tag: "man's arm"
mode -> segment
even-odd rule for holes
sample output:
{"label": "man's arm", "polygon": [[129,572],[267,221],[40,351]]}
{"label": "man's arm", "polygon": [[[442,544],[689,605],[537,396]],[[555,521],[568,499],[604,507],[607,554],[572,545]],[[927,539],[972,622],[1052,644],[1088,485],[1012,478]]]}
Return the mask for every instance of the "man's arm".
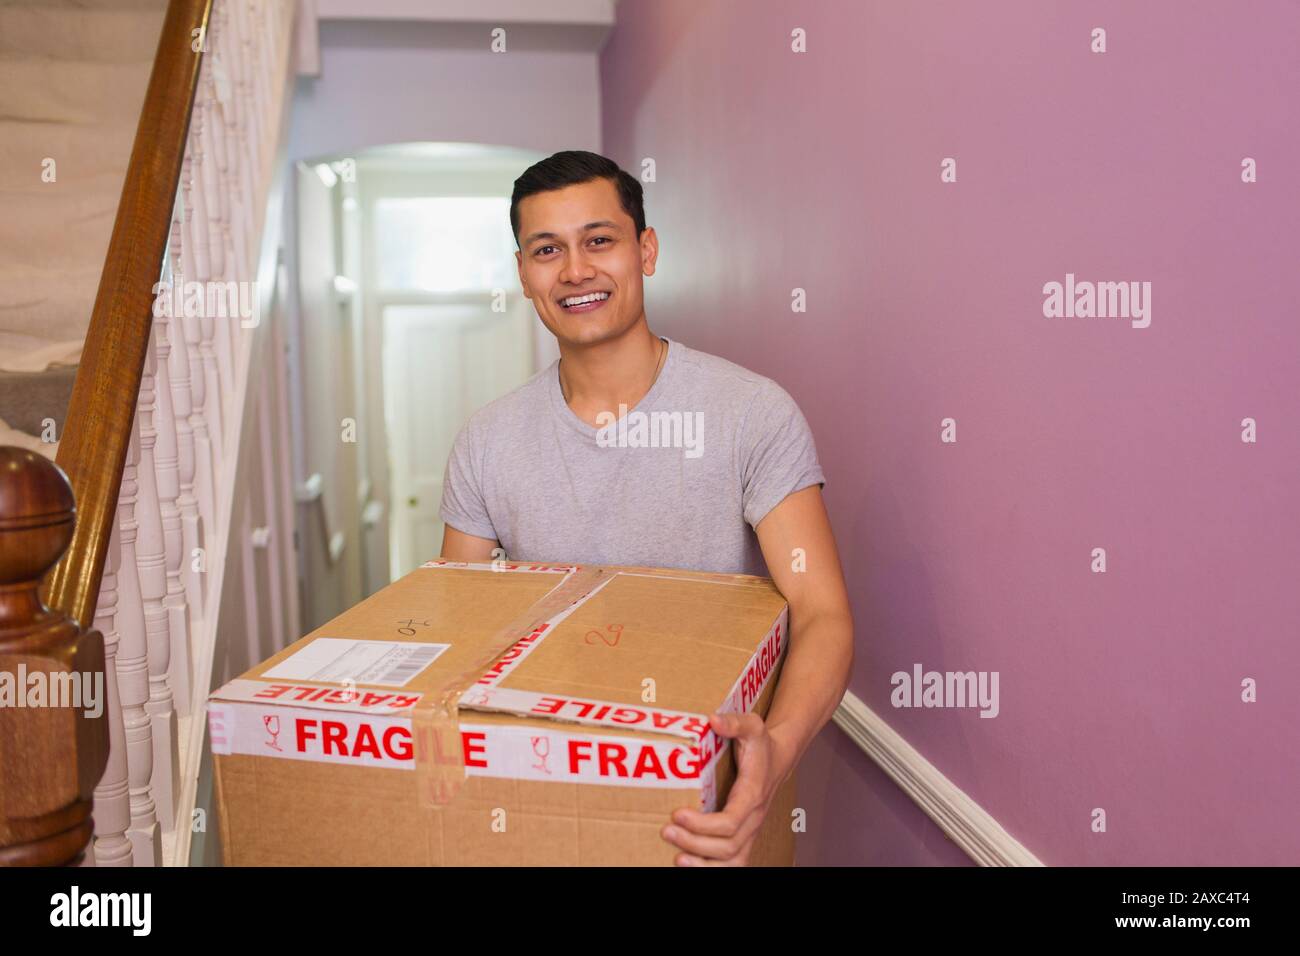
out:
{"label": "man's arm", "polygon": [[[812,486],[788,495],[760,521],[755,529],[771,576],[789,604],[788,647],[772,704],[765,719],[753,713],[709,716],[714,732],[734,740],[737,774],[722,811],[707,814],[691,807],[678,808],[660,835],[684,851],[675,858],[677,865],[746,865],[752,845],[777,789],[788,777],[811,740],[832,716],[847,686],[853,658],[853,628],[850,608],[831,528],[818,486]],[[795,548],[804,552],[796,562]]]}
{"label": "man's arm", "polygon": [[479,537],[459,531],[448,524],[444,524],[444,536],[441,551],[441,558],[454,561],[473,562],[480,562],[494,559],[493,551],[500,547],[498,540]]}
{"label": "man's arm", "polygon": [[[764,722],[775,743],[774,780],[779,784],[791,773],[814,736],[830,720],[848,686],[854,654],[853,621],[836,545],[819,487],[814,485],[789,495],[761,520],[755,530],[771,577],[789,604],[789,644],[774,699]],[[796,561],[795,548],[803,551],[802,561]]]}

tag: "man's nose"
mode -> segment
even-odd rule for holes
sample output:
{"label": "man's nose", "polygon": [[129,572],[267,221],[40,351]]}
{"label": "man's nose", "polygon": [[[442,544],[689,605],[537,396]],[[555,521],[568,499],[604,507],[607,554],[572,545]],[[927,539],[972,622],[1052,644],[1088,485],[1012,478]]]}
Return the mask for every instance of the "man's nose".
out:
{"label": "man's nose", "polygon": [[562,281],[572,284],[578,284],[594,276],[594,272],[583,252],[575,251],[567,257],[560,277]]}

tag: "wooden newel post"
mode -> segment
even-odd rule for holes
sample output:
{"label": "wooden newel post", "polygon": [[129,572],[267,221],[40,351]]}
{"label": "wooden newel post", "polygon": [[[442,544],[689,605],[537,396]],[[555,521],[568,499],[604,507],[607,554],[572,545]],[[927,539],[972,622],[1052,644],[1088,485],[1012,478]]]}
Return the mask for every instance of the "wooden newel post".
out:
{"label": "wooden newel post", "polygon": [[108,692],[102,636],[96,630],[85,633],[63,613],[47,608],[38,594],[42,579],[59,559],[72,539],[75,516],[74,498],[68,479],[59,467],[39,454],[13,447],[0,447],[0,865],[54,865],[79,862],[93,832],[92,793],[105,768],[108,752]]}

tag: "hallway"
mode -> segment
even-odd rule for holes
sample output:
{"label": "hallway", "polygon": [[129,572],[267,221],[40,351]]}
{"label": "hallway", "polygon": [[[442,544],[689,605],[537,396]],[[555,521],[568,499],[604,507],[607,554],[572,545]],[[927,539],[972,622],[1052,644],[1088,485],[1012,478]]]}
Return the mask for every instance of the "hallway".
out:
{"label": "hallway", "polygon": [[[209,719],[303,635],[353,640],[357,613],[385,614],[386,641],[449,645],[386,589],[442,557],[488,570],[543,564],[479,601],[500,635],[531,607],[520,579],[571,566],[646,566],[637,547],[682,526],[728,575],[733,551],[786,575],[758,550],[767,476],[786,468],[788,497],[816,485],[835,536],[809,576],[841,568],[853,620],[848,689],[797,760],[798,867],[1281,867],[1300,863],[1295,803],[1300,548],[1296,217],[1300,191],[1286,164],[1300,147],[1295,4],[1269,0],[1246,16],[1229,3],[1083,4],[730,0],[484,0],[474,5],[406,0],[115,0],[102,5],[0,1],[0,149],[8,223],[0,229],[0,439],[19,491],[0,492],[9,579],[25,589],[0,643],[1,671],[39,651],[51,672],[97,659],[111,689],[94,720],[0,725],[0,755],[36,732],[67,759],[21,780],[27,811],[0,814],[0,845],[17,860],[97,866],[221,866],[219,759],[234,767]],[[561,267],[533,259],[512,193],[525,171],[565,150],[612,159],[644,192],[644,340],[619,351],[646,406],[620,408],[607,457],[557,472],[547,450],[595,428],[575,390],[602,381],[577,361],[583,330],[630,316],[625,279],[590,247]],[[591,516],[555,553],[514,553],[553,515]],[[755,419],[681,376],[727,367]],[[173,291],[234,282],[258,318],[217,314],[213,299]],[[735,550],[709,523],[735,492],[751,530]],[[585,622],[572,653],[613,646],[627,620]],[[561,696],[640,707],[643,673],[625,701],[547,675]],[[640,521],[612,524],[619,493],[646,497]],[[770,635],[776,613],[734,638],[748,656]],[[447,549],[455,534],[501,545],[467,559]],[[545,274],[586,306],[520,285]],[[798,645],[800,596],[788,595],[787,642]],[[653,418],[670,387],[687,417]],[[548,191],[596,203],[576,179]],[[626,540],[619,560],[579,549]],[[36,586],[57,617],[36,614]]]}

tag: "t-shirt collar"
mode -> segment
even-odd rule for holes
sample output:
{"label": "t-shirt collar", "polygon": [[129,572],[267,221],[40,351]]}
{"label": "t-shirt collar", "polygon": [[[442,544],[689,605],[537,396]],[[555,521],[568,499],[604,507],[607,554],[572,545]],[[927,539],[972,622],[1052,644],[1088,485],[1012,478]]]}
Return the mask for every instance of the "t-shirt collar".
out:
{"label": "t-shirt collar", "polygon": [[[558,374],[559,359],[551,366],[548,384],[548,390],[554,412],[578,433],[594,441],[601,429],[591,425],[581,419],[565,401]],[[668,345],[663,367],[650,389],[632,410],[645,410],[650,409],[663,391],[670,377],[675,371],[677,355],[684,347],[667,336],[660,336]]]}

